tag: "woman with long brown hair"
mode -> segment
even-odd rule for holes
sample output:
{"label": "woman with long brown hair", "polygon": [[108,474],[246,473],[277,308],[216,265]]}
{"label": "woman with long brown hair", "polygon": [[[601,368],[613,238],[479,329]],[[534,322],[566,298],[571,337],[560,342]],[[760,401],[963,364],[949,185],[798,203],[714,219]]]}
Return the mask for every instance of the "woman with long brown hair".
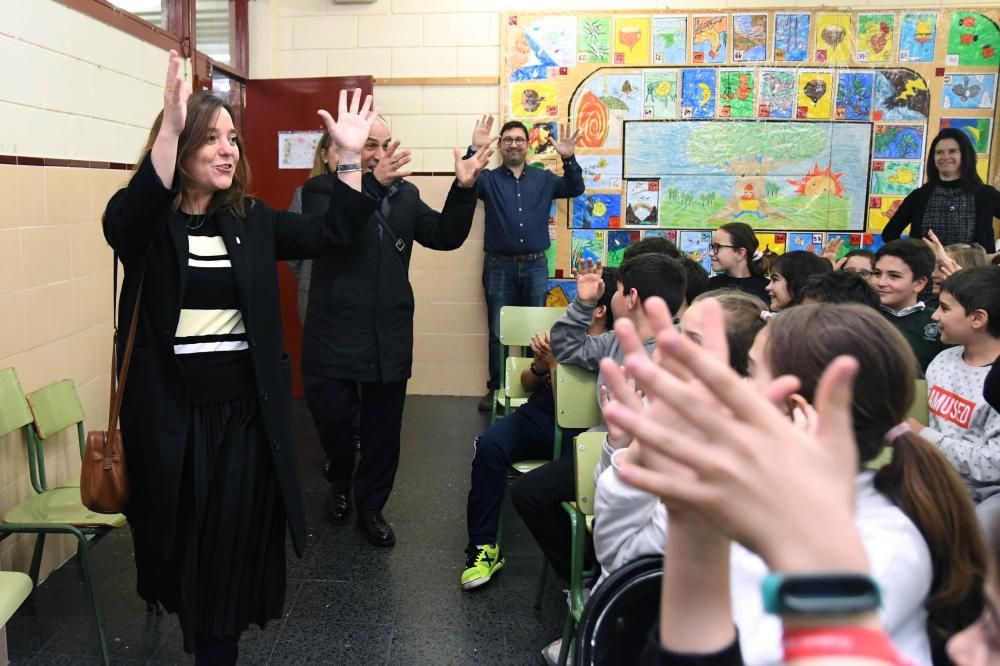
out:
{"label": "woman with long brown hair", "polygon": [[[360,153],[377,113],[356,89],[348,106],[346,90],[341,92],[336,123],[326,111],[319,111],[342,159],[352,167],[338,171],[325,215],[304,216],[271,209],[248,194],[250,172],[232,110],[218,98],[203,92],[193,94],[179,73],[181,58],[171,50],[160,121],[150,148],[126,187],[110,199],[103,218],[104,234],[125,270],[117,329],[125,332],[137,317],[135,341],[121,412],[121,428],[130,477],[131,497],[125,513],[133,530],[139,594],[149,603],[159,602],[180,617],[185,650],[196,654],[196,664],[235,664],[240,634],[253,622],[261,626],[282,615],[286,585],[285,532],[290,531],[293,546],[301,556],[305,539],[305,520],[291,424],[290,367],[283,348],[276,260],[316,257],[353,242],[374,211],[376,202],[361,193]],[[467,161],[471,173],[486,164],[480,155]],[[397,164],[390,156],[383,168],[393,170]]]}

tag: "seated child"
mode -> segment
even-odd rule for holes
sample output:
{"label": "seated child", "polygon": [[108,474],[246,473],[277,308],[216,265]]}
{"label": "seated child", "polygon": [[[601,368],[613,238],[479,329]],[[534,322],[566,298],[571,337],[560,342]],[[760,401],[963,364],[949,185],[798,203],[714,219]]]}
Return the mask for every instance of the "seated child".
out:
{"label": "seated child", "polygon": [[[570,573],[570,522],[560,502],[575,499],[575,472],[573,456],[565,456],[521,476],[511,486],[511,499],[519,514],[559,577],[568,581]],[[659,254],[643,254],[629,259],[620,266],[616,289],[610,302],[615,321],[626,318],[631,321],[650,350],[655,343],[642,307],[644,301],[653,295],[662,298],[674,312],[683,304],[686,285],[684,270],[678,260]],[[592,372],[597,372],[600,360],[608,356],[621,363],[622,353],[613,330],[598,336],[587,335],[594,307],[605,285],[599,278],[601,267],[581,267],[577,277],[577,295],[564,316],[551,329],[551,348],[556,359],[563,363],[577,365]],[[596,429],[605,430],[603,423]]]}
{"label": "seated child", "polygon": [[[525,404],[491,426],[476,439],[467,506],[468,545],[466,550],[467,560],[460,579],[463,589],[470,590],[486,584],[506,563],[497,541],[500,513],[506,487],[507,472],[510,465],[518,460],[547,459],[552,455],[555,415],[554,398],[551,386],[551,375],[556,365],[550,349],[549,332],[539,333],[532,347],[534,358],[531,367],[522,373],[521,384],[532,392]],[[587,329],[587,335],[599,335],[611,330],[614,317],[609,304],[617,286],[617,270],[605,268],[602,277],[605,282],[604,292],[594,307],[592,320]],[[576,431],[563,431],[563,454],[568,451]]]}
{"label": "seated child", "polygon": [[910,425],[940,449],[956,469],[969,489],[982,525],[990,525],[1000,513],[1000,414],[984,399],[984,385],[993,364],[1000,354],[1000,268],[988,266],[959,270],[942,283],[939,306],[933,316],[940,329],[942,341],[956,345],[940,353],[931,363],[927,370],[929,425],[924,428],[911,418]]}
{"label": "seated child", "polygon": [[875,270],[871,281],[879,296],[883,314],[903,335],[911,347],[923,374],[933,359],[944,347],[939,338],[938,327],[932,319],[932,313],[919,298],[930,278],[935,262],[933,252],[921,241],[913,239],[898,239],[885,244],[875,255]]}
{"label": "seated child", "polygon": [[811,252],[803,251],[792,251],[777,257],[771,265],[770,282],[765,289],[770,297],[769,303],[771,311],[776,312],[799,303],[798,291],[806,279],[813,275],[817,275],[831,272],[832,268],[828,260]]}

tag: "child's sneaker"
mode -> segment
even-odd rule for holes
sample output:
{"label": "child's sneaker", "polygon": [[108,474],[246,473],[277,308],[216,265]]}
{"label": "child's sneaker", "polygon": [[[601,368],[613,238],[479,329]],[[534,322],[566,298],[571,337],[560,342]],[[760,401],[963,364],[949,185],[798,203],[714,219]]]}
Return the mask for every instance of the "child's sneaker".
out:
{"label": "child's sneaker", "polygon": [[463,589],[470,590],[481,586],[489,582],[492,576],[504,566],[505,560],[501,554],[498,546],[494,544],[479,545],[474,551],[469,551],[466,567],[461,576],[461,584]]}

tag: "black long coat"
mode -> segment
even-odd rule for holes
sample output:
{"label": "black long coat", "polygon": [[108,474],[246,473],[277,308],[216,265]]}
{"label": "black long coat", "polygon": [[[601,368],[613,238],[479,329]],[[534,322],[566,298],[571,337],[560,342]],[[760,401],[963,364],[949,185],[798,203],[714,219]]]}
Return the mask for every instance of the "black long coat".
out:
{"label": "black long coat", "polygon": [[[392,206],[387,222],[393,235],[382,229],[374,216],[350,246],[341,247],[313,262],[302,352],[303,373],[371,383],[396,383],[410,378],[412,363],[414,298],[408,276],[408,264],[415,242],[434,250],[452,250],[461,246],[469,234],[477,201],[475,188],[462,188],[453,182],[442,211],[438,213],[421,200],[418,187],[402,180],[391,198]],[[331,174],[311,178],[303,187],[303,212],[317,214],[326,210],[336,179]],[[364,176],[365,190],[384,197],[385,191],[370,173]],[[401,254],[395,247],[396,240],[402,241],[405,250]]]}
{"label": "black long coat", "polygon": [[[135,346],[127,379],[121,417],[121,426],[132,492],[126,515],[136,531],[137,548],[150,547],[168,556],[173,544],[183,462],[188,432],[190,405],[185,378],[172,347],[184,292],[188,247],[185,225],[170,222],[170,207],[178,193],[179,175],[175,173],[173,190],[164,187],[147,156],[127,186],[114,195],[107,206],[103,222],[105,238],[117,252],[125,269],[118,316],[119,360],[127,336],[142,268],[146,267]],[[256,394],[267,433],[295,550],[302,554],[306,526],[292,433],[289,362],[283,348],[276,260],[314,257],[351,242],[367,222],[377,202],[336,180],[330,189],[338,204],[330,207],[326,216],[304,216],[271,209],[258,200],[249,201],[245,219],[225,210],[217,214],[219,227],[230,257],[256,377]]]}

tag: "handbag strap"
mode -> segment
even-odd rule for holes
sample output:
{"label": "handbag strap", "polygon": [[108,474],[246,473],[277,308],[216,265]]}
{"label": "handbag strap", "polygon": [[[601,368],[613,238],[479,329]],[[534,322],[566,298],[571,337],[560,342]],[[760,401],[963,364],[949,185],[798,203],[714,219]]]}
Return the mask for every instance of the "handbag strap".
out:
{"label": "handbag strap", "polygon": [[108,432],[116,431],[123,397],[125,384],[132,354],[139,316],[145,270],[145,265],[141,274],[124,353],[121,374],[117,372],[118,302],[118,256],[116,252],[114,256],[113,279],[113,299],[114,327],[112,351],[110,405],[109,409]]}

